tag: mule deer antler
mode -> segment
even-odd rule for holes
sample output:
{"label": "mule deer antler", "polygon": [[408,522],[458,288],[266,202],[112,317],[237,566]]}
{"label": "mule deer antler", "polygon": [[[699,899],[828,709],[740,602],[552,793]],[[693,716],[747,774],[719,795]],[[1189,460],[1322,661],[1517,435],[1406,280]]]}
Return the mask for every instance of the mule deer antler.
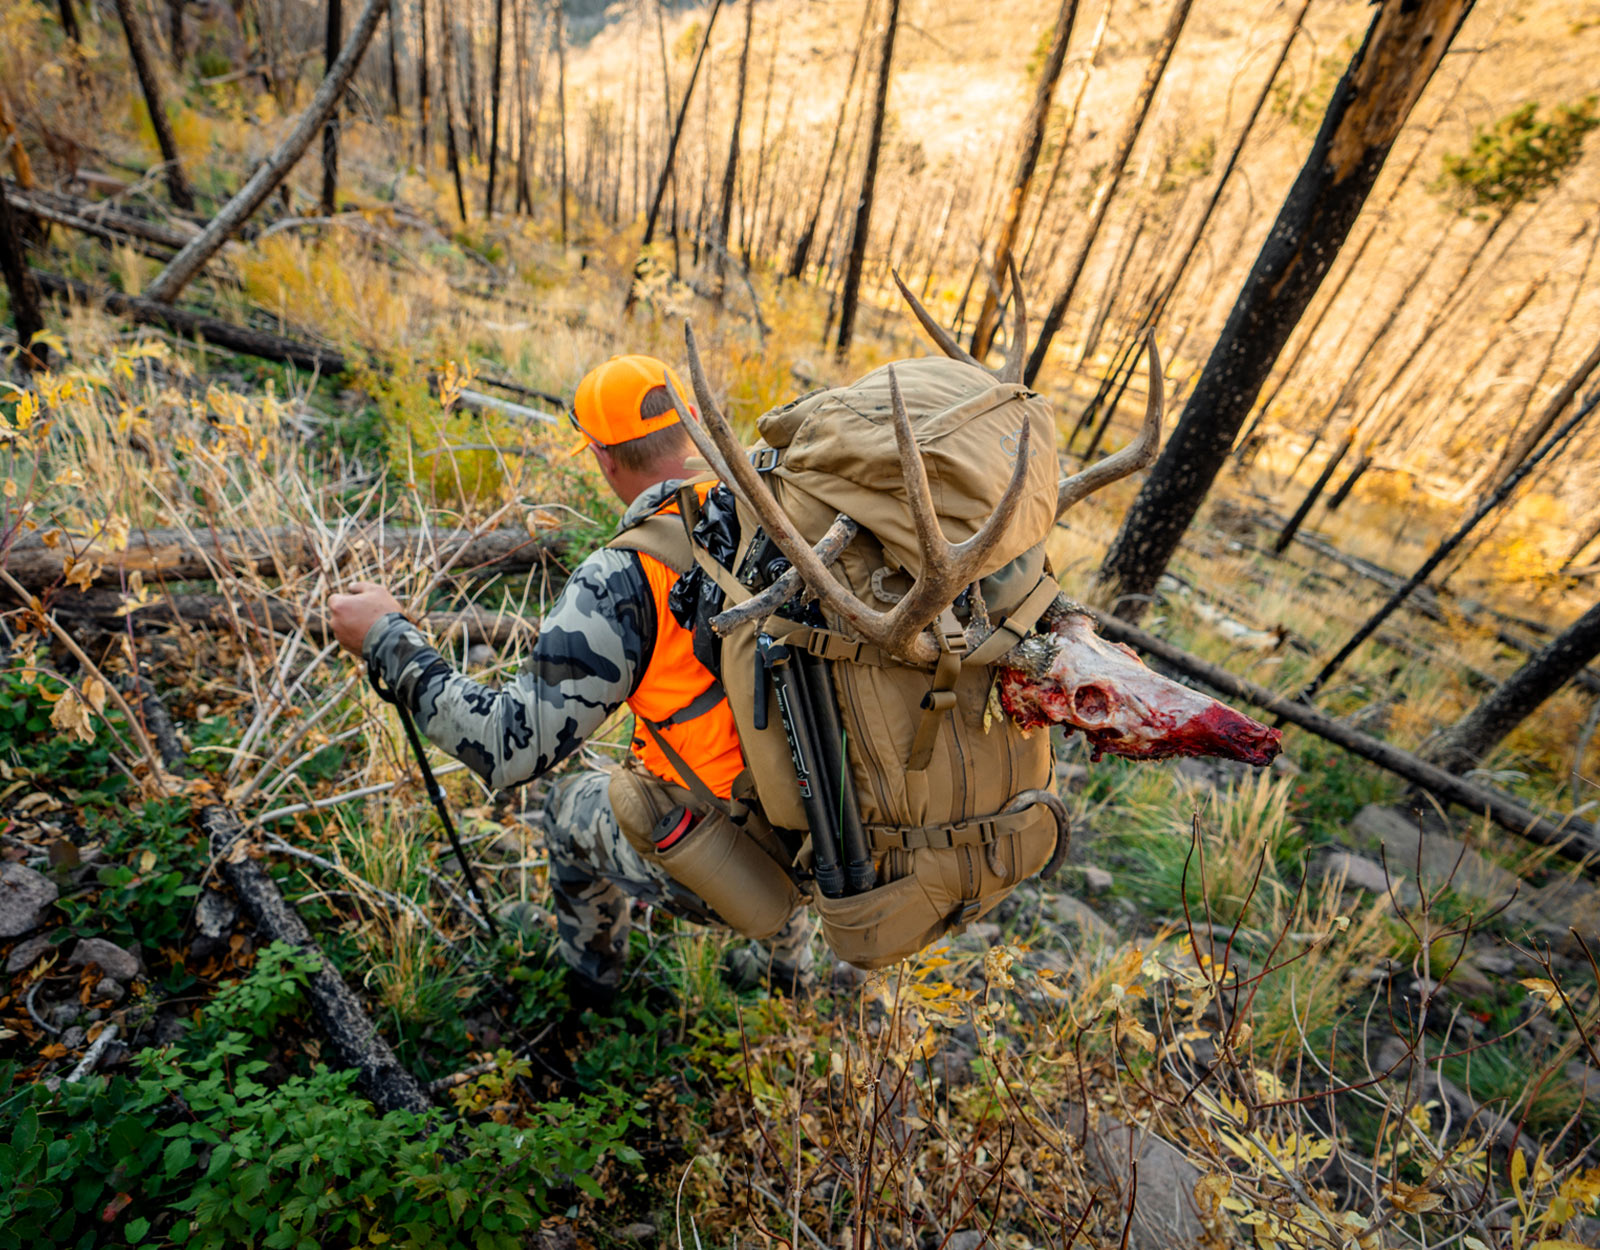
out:
{"label": "mule deer antler", "polygon": [[692,328],[686,325],[686,341],[692,382],[702,419],[696,423],[681,395],[669,384],[669,393],[689,436],[714,470],[756,513],[770,538],[824,605],[846,621],[858,637],[911,664],[932,664],[939,656],[938,642],[924,631],[979,575],[1017,513],[1028,469],[1031,426],[1026,420],[1018,430],[1015,468],[1000,500],[980,529],[964,542],[950,543],[944,536],[893,366],[888,371],[896,444],[922,561],[912,588],[888,611],[872,610],[836,579],[782,509],[748,459],[710,392]]}
{"label": "mule deer antler", "polygon": [[[1056,513],[1057,519],[1072,506],[1107,485],[1150,465],[1158,451],[1165,404],[1161,361],[1152,329],[1146,336],[1149,383],[1145,417],[1138,435],[1125,448],[1059,482]],[[1014,261],[1009,264],[1015,307],[1014,328],[1005,363],[999,371],[991,371],[1001,382],[1022,384],[1022,365],[1026,355],[1026,310],[1019,276]],[[893,278],[915,317],[948,357],[983,369],[981,363],[959,345],[918,300],[895,272]]]}

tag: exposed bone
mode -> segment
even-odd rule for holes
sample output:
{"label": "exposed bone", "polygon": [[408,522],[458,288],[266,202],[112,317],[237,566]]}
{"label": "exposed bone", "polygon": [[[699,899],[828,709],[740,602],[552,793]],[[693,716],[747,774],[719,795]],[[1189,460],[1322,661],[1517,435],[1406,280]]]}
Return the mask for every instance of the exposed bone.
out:
{"label": "exposed bone", "polygon": [[1258,723],[1215,700],[1147,669],[1130,648],[1106,641],[1095,632],[1093,620],[1079,610],[1050,614],[1046,630],[1019,643],[1001,659],[1000,702],[1009,717],[1025,729],[1055,723],[1082,730],[1097,760],[1104,752],[1137,759],[1157,759],[1183,755],[1213,755],[1259,766],[1269,764],[1281,749],[1281,732]]}
{"label": "exposed bone", "polygon": [[[705,457],[719,475],[753,507],[771,539],[796,568],[809,590],[850,625],[859,637],[912,664],[927,665],[937,660],[938,644],[924,632],[966,584],[975,580],[1014,518],[1020,502],[1029,460],[1030,424],[1025,421],[1017,431],[1018,451],[1012,477],[992,514],[975,534],[962,543],[952,544],[944,537],[894,370],[888,374],[901,470],[922,556],[922,567],[910,592],[890,610],[881,612],[868,608],[824,566],[751,465],[711,394],[691,326],[685,329],[692,383],[701,409],[702,428],[719,455]],[[680,396],[672,395],[682,421],[692,421]]]}
{"label": "exposed bone", "polygon": [[[762,592],[712,618],[710,622],[713,631],[719,635],[726,635],[747,621],[766,617],[799,594],[804,584],[798,570],[791,567]],[[813,549],[823,566],[831,566],[860,530],[858,524],[841,513]]]}

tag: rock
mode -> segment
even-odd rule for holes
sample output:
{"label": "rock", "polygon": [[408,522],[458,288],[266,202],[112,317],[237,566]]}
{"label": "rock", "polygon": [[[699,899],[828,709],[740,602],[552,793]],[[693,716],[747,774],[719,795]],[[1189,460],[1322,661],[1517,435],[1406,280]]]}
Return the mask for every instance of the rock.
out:
{"label": "rock", "polygon": [[1477,961],[1478,956],[1462,958],[1451,972],[1445,986],[1446,991],[1457,999],[1465,1002],[1492,999],[1496,996],[1496,988],[1492,979]]}
{"label": "rock", "polygon": [[11,952],[6,961],[5,970],[8,975],[15,975],[27,969],[52,949],[52,944],[47,936],[39,935],[18,943]]}
{"label": "rock", "polygon": [[654,1224],[640,1221],[627,1226],[620,1231],[619,1236],[624,1240],[645,1243],[653,1242],[656,1238],[658,1232]]}
{"label": "rock", "polygon": [[1116,935],[1114,928],[1087,904],[1070,895],[1058,895],[1050,900],[1056,921],[1062,926],[1076,931],[1083,941],[1102,943],[1114,942]]}
{"label": "rock", "polygon": [[1112,888],[1114,881],[1113,875],[1105,869],[1091,865],[1083,868],[1082,872],[1085,889],[1091,894],[1096,895],[1106,893]]}
{"label": "rock", "polygon": [[1193,757],[1185,757],[1178,760],[1175,769],[1177,776],[1192,783],[1216,789],[1221,787],[1222,780],[1217,769],[1206,760]]}
{"label": "rock", "polygon": [[1303,774],[1303,770],[1293,758],[1285,754],[1281,754],[1274,758],[1270,766],[1273,772],[1281,776],[1297,777]]}
{"label": "rock", "polygon": [[1474,962],[1485,973],[1494,977],[1506,977],[1514,974],[1518,966],[1516,961],[1502,954],[1491,952],[1485,952],[1474,955]]}
{"label": "rock", "polygon": [[951,1233],[944,1242],[945,1250],[989,1250],[997,1244],[991,1240],[986,1232],[979,1230],[959,1230]]}
{"label": "rock", "polygon": [[1382,896],[1391,896],[1405,906],[1412,906],[1418,901],[1419,895],[1416,887],[1408,882],[1404,875],[1392,861],[1386,874],[1383,863],[1351,852],[1335,851],[1323,857],[1314,870],[1314,876],[1325,882],[1341,882],[1346,887],[1352,887]]}
{"label": "rock", "polygon": [[1521,885],[1526,896],[1527,888],[1516,875],[1461,842],[1443,834],[1420,831],[1415,820],[1401,810],[1372,803],[1359,812],[1352,823],[1351,830],[1368,845],[1384,847],[1391,874],[1415,879],[1421,888],[1432,891],[1448,883],[1455,892],[1501,905]]}
{"label": "rock", "polygon": [[80,1016],[80,1008],[78,1003],[74,1001],[68,1001],[55,1004],[41,1013],[54,1028],[62,1029],[69,1025]]}
{"label": "rock", "polygon": [[224,938],[237,920],[238,911],[236,903],[227,895],[215,889],[206,889],[195,906],[195,924],[201,936],[214,940]]}
{"label": "rock", "polygon": [[1593,948],[1600,944],[1600,890],[1583,882],[1568,880],[1559,880],[1533,892],[1527,899],[1528,909],[1539,917],[1546,927],[1552,942],[1561,952],[1582,958],[1581,946],[1570,930],[1575,930]]}
{"label": "rock", "polygon": [[99,938],[84,938],[78,942],[68,960],[69,967],[85,967],[92,963],[98,965],[103,973],[120,981],[133,981],[140,973],[140,964],[136,956],[113,943]]}
{"label": "rock", "polygon": [[1195,1203],[1194,1188],[1204,1174],[1175,1147],[1146,1129],[1130,1125],[1103,1113],[1097,1126],[1083,1135],[1084,1116],[1081,1107],[1069,1111],[1069,1121],[1084,1138],[1084,1159],[1090,1180],[1111,1189],[1117,1195],[1114,1201],[1125,1209],[1133,1175],[1133,1164],[1137,1164],[1137,1191],[1126,1244],[1132,1250],[1162,1250],[1199,1245],[1207,1239],[1207,1229]]}
{"label": "rock", "polygon": [[1001,934],[1000,925],[989,922],[976,922],[967,926],[963,935],[969,942],[984,946],[992,946],[999,941]]}
{"label": "rock", "polygon": [[1573,1083],[1588,1102],[1592,1104],[1600,1099],[1600,1070],[1579,1060],[1573,1060],[1566,1065],[1564,1072],[1566,1079]]}
{"label": "rock", "polygon": [[84,1028],[74,1025],[63,1032],[57,1041],[68,1050],[75,1050],[83,1046],[87,1039],[87,1034]]}
{"label": "rock", "polygon": [[1058,787],[1071,792],[1081,791],[1087,786],[1090,774],[1087,766],[1075,763],[1058,763],[1056,767],[1056,775]]}
{"label": "rock", "polygon": [[466,657],[468,666],[474,668],[485,667],[494,663],[497,658],[497,653],[494,647],[481,643],[470,646]]}
{"label": "rock", "polygon": [[41,874],[21,864],[0,861],[0,938],[17,937],[42,924],[49,908],[57,899],[59,890],[56,884]]}
{"label": "rock", "polygon": [[120,1002],[126,993],[124,987],[116,980],[108,976],[101,978],[92,991],[91,997],[95,999],[109,999],[113,1002]]}

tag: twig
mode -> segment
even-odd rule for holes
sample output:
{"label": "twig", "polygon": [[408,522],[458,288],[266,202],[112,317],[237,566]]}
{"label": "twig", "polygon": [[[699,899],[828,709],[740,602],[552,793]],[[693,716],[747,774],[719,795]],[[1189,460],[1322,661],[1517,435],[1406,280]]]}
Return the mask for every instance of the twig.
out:
{"label": "twig", "polygon": [[117,1024],[111,1022],[97,1036],[79,1062],[64,1079],[64,1083],[76,1083],[91,1074],[112,1042],[116,1039],[119,1031]]}
{"label": "twig", "polygon": [[[120,691],[52,616],[40,606],[35,611],[50,631],[74,657],[87,674],[98,680],[123,716],[151,771],[152,777],[165,796],[167,792],[161,760],[138,718]],[[22,603],[32,605],[38,601],[5,570],[0,567],[0,578]],[[74,697],[81,697],[74,687]]]}
{"label": "twig", "polygon": [[473,964],[475,960],[448,937],[416,903],[404,896],[386,891],[361,877],[345,866],[292,845],[273,835],[268,835],[264,840],[266,846],[273,851],[312,863],[330,873],[348,878],[382,899],[393,908],[404,910],[415,918],[438,940],[449,948],[466,963]]}

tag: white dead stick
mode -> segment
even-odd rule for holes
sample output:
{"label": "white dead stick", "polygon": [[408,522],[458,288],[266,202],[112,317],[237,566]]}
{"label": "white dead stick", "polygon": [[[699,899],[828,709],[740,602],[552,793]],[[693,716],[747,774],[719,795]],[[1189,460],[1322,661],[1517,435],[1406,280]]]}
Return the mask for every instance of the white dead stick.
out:
{"label": "white dead stick", "polygon": [[106,1050],[118,1035],[118,1026],[113,1023],[107,1025],[96,1037],[80,1061],[65,1078],[65,1083],[76,1083],[90,1075],[103,1057]]}

